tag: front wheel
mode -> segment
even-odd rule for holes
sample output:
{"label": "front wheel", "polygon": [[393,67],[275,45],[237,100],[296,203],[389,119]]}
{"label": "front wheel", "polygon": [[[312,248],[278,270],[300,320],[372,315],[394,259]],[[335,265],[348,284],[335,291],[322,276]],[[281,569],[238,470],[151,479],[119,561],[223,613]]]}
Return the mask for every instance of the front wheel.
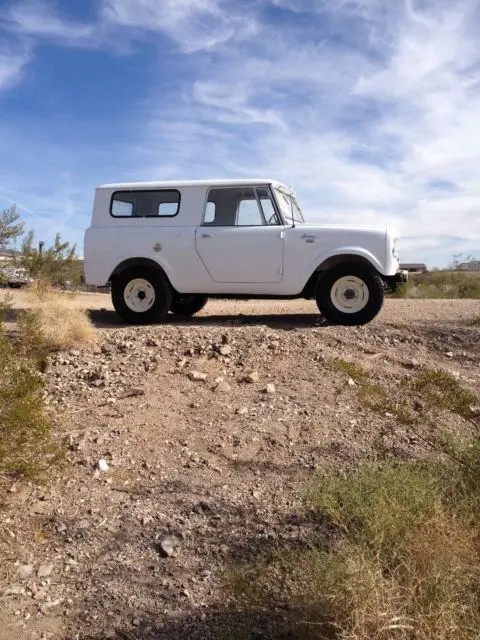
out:
{"label": "front wheel", "polygon": [[192,316],[202,310],[207,303],[209,297],[201,295],[176,295],[174,298],[170,311],[175,314],[186,316]]}
{"label": "front wheel", "polygon": [[172,290],[166,278],[160,274],[144,268],[129,268],[119,275],[112,281],[112,302],[117,313],[122,319],[131,324],[143,324],[157,322],[167,315],[172,303]]}
{"label": "front wheel", "polygon": [[354,264],[340,266],[325,273],[320,280],[317,289],[316,298],[317,306],[326,319],[333,324],[353,326],[367,324],[377,316],[383,305],[385,293],[384,283],[380,275],[372,270]]}

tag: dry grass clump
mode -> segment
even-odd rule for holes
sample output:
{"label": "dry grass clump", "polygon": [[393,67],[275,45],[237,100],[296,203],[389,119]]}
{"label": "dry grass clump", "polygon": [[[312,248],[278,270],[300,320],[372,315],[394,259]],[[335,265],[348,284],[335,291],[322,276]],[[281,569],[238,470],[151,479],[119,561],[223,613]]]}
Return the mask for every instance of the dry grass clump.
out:
{"label": "dry grass clump", "polygon": [[340,373],[345,373],[352,379],[356,382],[360,384],[365,383],[367,379],[367,375],[365,371],[359,366],[353,363],[344,360],[340,358],[336,358],[331,360],[326,363],[328,368],[332,371]]}
{"label": "dry grass clump", "polygon": [[80,308],[77,303],[75,295],[70,293],[55,291],[47,285],[41,282],[36,282],[28,291],[28,304],[30,308],[26,315],[33,316],[36,327],[43,339],[45,347],[49,350],[63,350],[84,344],[90,344],[96,341],[95,330],[85,310]]}
{"label": "dry grass clump", "polygon": [[357,394],[359,404],[370,410],[383,415],[388,412],[396,417],[399,423],[412,426],[427,422],[433,415],[437,415],[443,411],[448,411],[474,423],[480,425],[475,412],[477,401],[475,394],[463,388],[457,379],[447,372],[442,370],[424,370],[412,379],[393,386],[384,386],[380,384],[374,384],[364,377],[360,384]]}

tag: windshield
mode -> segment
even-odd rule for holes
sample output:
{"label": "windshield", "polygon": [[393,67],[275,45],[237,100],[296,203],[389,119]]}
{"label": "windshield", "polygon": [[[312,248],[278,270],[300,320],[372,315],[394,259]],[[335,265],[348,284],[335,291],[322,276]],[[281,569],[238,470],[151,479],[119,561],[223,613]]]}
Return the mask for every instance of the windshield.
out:
{"label": "windshield", "polygon": [[275,191],[278,203],[282,211],[284,217],[286,221],[300,223],[304,223],[304,218],[294,195],[279,189],[275,187]]}

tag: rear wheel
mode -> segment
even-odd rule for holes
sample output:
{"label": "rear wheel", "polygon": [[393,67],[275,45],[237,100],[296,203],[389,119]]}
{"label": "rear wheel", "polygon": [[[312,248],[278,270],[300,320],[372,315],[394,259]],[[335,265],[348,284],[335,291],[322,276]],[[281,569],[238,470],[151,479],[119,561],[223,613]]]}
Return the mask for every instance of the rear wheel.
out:
{"label": "rear wheel", "polygon": [[116,277],[112,283],[112,301],[117,314],[125,321],[132,324],[141,324],[157,322],[167,315],[172,303],[172,290],[167,280],[163,275],[144,268],[127,269]]}
{"label": "rear wheel", "polygon": [[176,315],[191,316],[197,313],[203,309],[207,303],[209,297],[201,295],[175,295],[170,311]]}
{"label": "rear wheel", "polygon": [[324,274],[318,284],[316,298],[318,308],[328,321],[334,324],[354,326],[366,324],[375,318],[383,306],[385,291],[384,283],[378,273],[365,267],[352,264],[339,266]]}

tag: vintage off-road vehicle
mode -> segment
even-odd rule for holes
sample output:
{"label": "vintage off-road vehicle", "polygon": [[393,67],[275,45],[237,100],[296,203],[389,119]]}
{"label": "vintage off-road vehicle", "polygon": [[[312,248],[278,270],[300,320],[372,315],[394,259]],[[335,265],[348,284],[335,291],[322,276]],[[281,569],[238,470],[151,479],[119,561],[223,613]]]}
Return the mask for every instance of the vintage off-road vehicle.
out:
{"label": "vintage off-road vehicle", "polygon": [[370,321],[380,312],[386,291],[406,281],[407,274],[399,270],[398,235],[392,229],[316,224],[306,223],[292,190],[274,180],[251,180],[136,183],[103,185],[96,189],[92,221],[85,237],[85,273],[88,284],[103,286],[110,282],[114,307],[122,318],[131,323],[149,323],[158,321],[168,314],[193,315],[204,307],[209,297],[238,298],[296,298],[315,299],[320,311],[332,324],[361,325]]}

